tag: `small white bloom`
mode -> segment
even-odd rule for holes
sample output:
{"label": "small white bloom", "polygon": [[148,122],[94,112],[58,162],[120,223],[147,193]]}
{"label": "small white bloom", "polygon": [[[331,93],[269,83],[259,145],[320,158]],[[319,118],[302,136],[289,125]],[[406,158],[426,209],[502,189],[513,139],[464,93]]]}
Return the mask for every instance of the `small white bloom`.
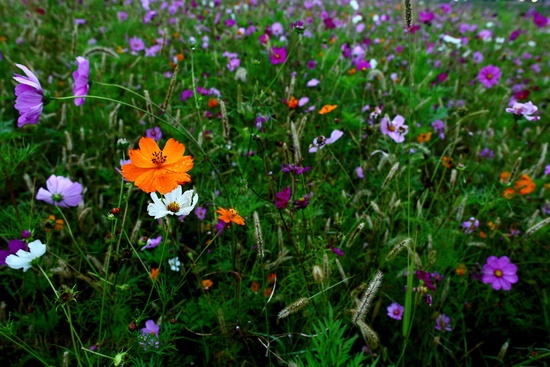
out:
{"label": "small white bloom", "polygon": [[373,22],[377,23],[375,22],[378,22],[380,20],[380,16],[376,14],[375,15],[374,14],[372,18]]}
{"label": "small white bloom", "polygon": [[487,22],[486,25],[487,28],[492,28],[494,25],[494,23],[492,22]]}
{"label": "small white bloom", "polygon": [[181,263],[178,257],[175,257],[168,260],[168,264],[170,265],[170,269],[173,271],[180,271],[180,267]]}
{"label": "small white bloom", "polygon": [[154,201],[147,206],[148,214],[156,219],[162,218],[169,214],[178,216],[185,215],[189,215],[196,205],[198,201],[198,195],[192,190],[185,191],[182,195],[182,187],[178,186],[175,190],[165,195],[164,198],[159,198],[155,192],[151,193],[151,199]]}
{"label": "small white bloom", "polygon": [[352,23],[355,24],[356,24],[363,20],[363,17],[362,16],[358,14],[359,15],[354,15],[352,18]]}
{"label": "small white bloom", "polygon": [[375,59],[371,59],[369,62],[369,65],[370,63],[372,69],[376,69],[376,68],[378,64],[378,63]]}
{"label": "small white bloom", "polygon": [[451,43],[455,45],[460,46],[462,42],[461,39],[450,36],[445,34],[442,38],[445,42]]}
{"label": "small white bloom", "polygon": [[14,269],[23,269],[23,271],[27,271],[32,265],[33,260],[40,257],[45,254],[46,250],[46,245],[42,244],[41,240],[36,240],[28,244],[29,251],[25,251],[21,249],[17,251],[15,255],[13,254],[7,256],[5,261],[8,266]]}
{"label": "small white bloom", "polygon": [[528,41],[527,43],[529,46],[534,47],[536,46],[536,42],[532,41]]}
{"label": "small white bloom", "polygon": [[357,11],[359,9],[359,5],[357,1],[355,0],[351,0],[349,4],[350,4],[350,5],[353,9],[353,10]]}
{"label": "small white bloom", "polygon": [[505,42],[505,39],[502,37],[497,37],[496,39],[495,37],[495,42],[501,44]]}

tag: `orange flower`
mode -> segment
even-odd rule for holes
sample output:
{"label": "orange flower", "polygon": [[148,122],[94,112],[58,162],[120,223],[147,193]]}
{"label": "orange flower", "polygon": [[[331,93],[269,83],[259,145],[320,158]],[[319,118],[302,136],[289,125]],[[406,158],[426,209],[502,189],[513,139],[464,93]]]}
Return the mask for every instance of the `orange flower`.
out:
{"label": "orange flower", "polygon": [[270,297],[272,294],[272,288],[270,287],[266,287],[268,288],[265,288],[263,293],[264,297]]}
{"label": "orange flower", "polygon": [[204,290],[208,290],[209,288],[213,286],[213,282],[209,279],[206,279],[202,281],[201,284],[204,289]]}
{"label": "orange flower", "polygon": [[174,190],[177,186],[191,181],[191,177],[187,173],[193,166],[193,159],[189,156],[183,156],[185,149],[184,145],[171,138],[167,142],[162,152],[156,142],[151,138],[142,137],[139,142],[140,149],[129,149],[129,157],[132,163],[122,166],[122,173],[125,179],[135,184],[145,192],[149,193],[157,191],[162,194],[166,194]]}
{"label": "orange flower", "polygon": [[215,98],[210,98],[208,102],[208,107],[211,108],[216,108],[214,107],[218,106],[218,100]]}
{"label": "orange flower", "polygon": [[432,136],[432,132],[428,132],[426,133],[420,133],[417,137],[417,141],[420,143],[424,143],[430,141]]}
{"label": "orange flower", "polygon": [[234,222],[236,224],[241,225],[245,225],[244,219],[240,216],[236,210],[232,208],[226,209],[220,207],[219,206],[217,211],[216,209],[216,213],[219,213],[220,215],[219,219],[226,223]]}
{"label": "orange flower", "polygon": [[454,164],[454,162],[453,158],[444,156],[442,159],[442,165],[446,168],[452,168]]}
{"label": "orange flower", "polygon": [[500,179],[501,183],[506,184],[509,182],[510,178],[510,172],[505,172],[507,171],[500,173]]}
{"label": "orange flower", "polygon": [[535,190],[536,186],[535,184],[527,174],[522,174],[519,179],[515,184],[515,187],[521,195],[526,195],[531,193]]}
{"label": "orange flower", "polygon": [[353,68],[349,70],[348,73],[350,75],[354,75],[356,73],[356,69],[354,68]]}
{"label": "orange flower", "polygon": [[159,274],[159,269],[157,268],[152,268],[150,272],[150,276],[153,281],[155,281]]}
{"label": "orange flower", "polygon": [[53,215],[49,215],[48,219],[46,220],[45,231],[48,232],[53,228],[55,230],[59,231],[63,229],[65,223],[63,219],[56,219],[56,216],[52,214]]}
{"label": "orange flower", "polygon": [[270,273],[267,278],[267,282],[268,284],[272,284],[276,282],[277,277],[275,273]]}
{"label": "orange flower", "polygon": [[259,289],[259,285],[258,283],[254,281],[251,286],[250,288],[253,292],[257,293]]}
{"label": "orange flower", "polygon": [[319,114],[324,115],[322,114],[327,114],[331,112],[338,107],[336,106],[338,105],[324,105],[319,112]]}
{"label": "orange flower", "polygon": [[515,195],[515,190],[512,188],[506,188],[501,194],[504,198],[509,199],[513,198]]}
{"label": "orange flower", "polygon": [[288,102],[287,100],[287,104],[290,109],[293,109],[297,107],[298,105],[298,101],[293,95]]}
{"label": "orange flower", "polygon": [[458,276],[462,276],[466,274],[466,268],[465,264],[459,264],[455,270],[455,271]]}
{"label": "orange flower", "polygon": [[176,56],[177,61],[180,62],[184,60],[184,55],[182,53],[178,53]]}

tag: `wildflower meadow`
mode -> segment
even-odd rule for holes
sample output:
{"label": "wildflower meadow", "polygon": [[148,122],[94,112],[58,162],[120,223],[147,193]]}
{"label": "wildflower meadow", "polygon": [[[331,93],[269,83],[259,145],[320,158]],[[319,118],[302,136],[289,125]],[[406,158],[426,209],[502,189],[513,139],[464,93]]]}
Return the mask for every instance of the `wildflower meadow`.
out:
{"label": "wildflower meadow", "polygon": [[550,5],[549,1],[284,0],[5,0],[0,2],[0,294],[0,364],[6,366],[544,366],[550,365],[550,129]]}

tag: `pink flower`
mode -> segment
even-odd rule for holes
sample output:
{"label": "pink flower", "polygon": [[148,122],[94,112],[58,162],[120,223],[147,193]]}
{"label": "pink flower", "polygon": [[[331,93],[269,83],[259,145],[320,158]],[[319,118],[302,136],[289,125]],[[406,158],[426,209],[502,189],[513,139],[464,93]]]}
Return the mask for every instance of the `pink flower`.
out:
{"label": "pink flower", "polygon": [[523,116],[529,121],[536,121],[540,119],[540,116],[530,116],[537,112],[538,108],[530,101],[526,103],[521,103],[515,102],[511,108],[506,108],[506,112],[511,113],[515,115]]}
{"label": "pink flower", "polygon": [[339,130],[334,130],[331,134],[330,138],[326,138],[322,135],[317,137],[313,140],[313,144],[309,149],[309,153],[314,153],[321,149],[326,145],[331,144],[338,140],[342,135],[343,137],[343,132]]}
{"label": "pink flower", "polygon": [[15,102],[15,108],[19,111],[20,115],[18,122],[18,127],[21,127],[26,124],[37,124],[44,105],[49,102],[49,96],[43,89],[37,77],[26,67],[20,64],[14,64],[19,68],[25,72],[26,76],[15,74],[13,79],[22,84],[18,84],[15,88],[16,101]]}
{"label": "pink flower", "polygon": [[277,208],[278,209],[282,209],[286,208],[291,197],[291,189],[290,187],[286,187],[275,195],[275,204]]}
{"label": "pink flower", "polygon": [[278,64],[284,63],[287,57],[287,52],[285,48],[283,47],[279,48],[275,47],[273,47],[269,56],[271,64],[275,65]]}
{"label": "pink flower", "polygon": [[511,290],[511,284],[518,283],[518,278],[516,274],[517,270],[517,266],[511,263],[508,257],[504,256],[499,258],[495,256],[491,256],[487,259],[487,263],[483,266],[482,273],[482,282],[486,284],[491,283],[494,290],[498,290],[502,289],[506,291]]}
{"label": "pink flower", "polygon": [[398,303],[394,302],[389,306],[387,308],[387,315],[391,318],[397,320],[401,320],[404,312],[404,307]]}
{"label": "pink flower", "polygon": [[[75,81],[73,88],[73,92],[75,96],[85,96],[88,94],[89,86],[89,77],[90,71],[89,64],[89,60],[79,56],[77,59],[78,66],[77,70],[73,72],[73,77]],[[80,106],[85,103],[85,98],[75,98],[74,102],[76,106]]]}
{"label": "pink flower", "polygon": [[73,183],[70,179],[60,176],[51,175],[46,182],[47,190],[40,188],[35,199],[45,201],[50,204],[62,207],[77,206],[82,200],[82,186],[79,182]]}
{"label": "pink flower", "polygon": [[145,45],[144,41],[140,38],[136,37],[134,37],[129,40],[130,47],[132,50],[133,51],[140,51],[145,49]]}
{"label": "pink flower", "polygon": [[148,346],[153,346],[158,349],[159,345],[159,341],[158,340],[160,327],[152,320],[147,320],[145,324],[145,328],[140,329],[141,334],[141,338],[140,345],[141,343],[146,350]]}
{"label": "pink flower", "polygon": [[380,129],[383,134],[389,136],[397,143],[401,143],[405,141],[404,135],[408,134],[408,126],[404,124],[404,117],[398,114],[391,122],[386,114],[382,119],[380,123]]}
{"label": "pink flower", "polygon": [[489,65],[484,67],[479,71],[478,75],[478,79],[486,88],[490,88],[498,84],[499,80],[502,75],[500,68],[492,65]]}

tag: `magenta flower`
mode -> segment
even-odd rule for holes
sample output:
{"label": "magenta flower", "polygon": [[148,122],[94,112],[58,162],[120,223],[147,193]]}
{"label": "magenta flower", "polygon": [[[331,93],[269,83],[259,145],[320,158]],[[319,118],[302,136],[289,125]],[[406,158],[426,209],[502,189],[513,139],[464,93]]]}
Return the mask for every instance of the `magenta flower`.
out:
{"label": "magenta flower", "polygon": [[49,102],[49,94],[45,91],[43,89],[37,77],[26,67],[20,64],[14,64],[19,68],[25,72],[26,76],[15,74],[13,79],[20,83],[15,88],[16,101],[15,102],[15,108],[19,111],[20,115],[18,122],[18,127],[28,124],[37,124],[44,105]]}
{"label": "magenta flower", "polygon": [[275,195],[275,204],[277,208],[278,209],[282,209],[286,208],[291,197],[291,189],[290,187],[286,187]]}
{"label": "magenta flower", "polygon": [[203,207],[200,206],[195,208],[194,213],[197,217],[201,221],[205,219],[207,213],[207,209]]}
{"label": "magenta flower", "polygon": [[402,320],[403,312],[404,314],[404,307],[401,305],[395,302],[394,302],[389,306],[387,308],[387,315],[391,318],[397,320]]}
{"label": "magenta flower", "polygon": [[189,89],[182,91],[182,93],[180,99],[181,101],[185,101],[193,96],[193,91]]}
{"label": "magenta flower", "polygon": [[15,255],[19,250],[28,251],[28,247],[26,243],[26,242],[23,241],[18,239],[14,239],[9,241],[8,246],[9,250],[0,250],[0,266],[5,266],[7,265],[5,259],[10,255]]}
{"label": "magenta flower", "polygon": [[473,217],[470,218],[470,219],[462,223],[461,226],[464,230],[465,235],[466,234],[469,233],[473,233],[476,228],[478,228],[479,224],[479,220]]}
{"label": "magenta flower", "polygon": [[282,172],[287,173],[293,173],[297,175],[300,175],[310,170],[312,168],[309,166],[303,167],[299,165],[289,164],[282,164]]}
{"label": "magenta flower", "polygon": [[[90,86],[89,81],[90,68],[89,67],[89,60],[79,56],[77,59],[78,66],[76,71],[73,72],[73,77],[75,81],[73,87],[73,92],[75,96],[85,96],[88,94],[89,86]],[[74,102],[76,106],[80,106],[85,103],[85,98],[75,98]]]}
{"label": "magenta flower", "polygon": [[276,65],[276,64],[280,64],[285,62],[287,56],[287,52],[285,48],[283,47],[279,48],[275,47],[273,47],[269,56],[271,64]]}
{"label": "magenta flower", "polygon": [[140,250],[142,251],[146,249],[152,249],[158,247],[161,242],[163,237],[161,236],[159,236],[155,238],[151,238],[147,239],[145,246],[143,246]]}
{"label": "magenta flower", "polygon": [[447,316],[443,314],[441,314],[437,317],[435,327],[436,330],[445,332],[446,331],[452,331],[452,329],[450,325],[451,321],[450,317]]}
{"label": "magenta flower", "polygon": [[146,130],[146,137],[151,138],[157,142],[159,142],[162,137],[162,132],[160,128],[161,127],[156,126],[156,127],[149,129]]}
{"label": "magenta flower", "polygon": [[511,288],[511,284],[518,283],[518,278],[516,274],[517,270],[517,266],[511,263],[508,257],[504,256],[499,258],[495,256],[490,256],[487,261],[482,270],[482,282],[486,284],[491,283],[494,290],[498,290],[502,289],[508,292]]}
{"label": "magenta flower", "polygon": [[47,190],[40,188],[35,199],[45,201],[50,204],[62,207],[77,206],[82,200],[82,191],[83,189],[81,184],[77,182],[73,183],[70,179],[60,176],[51,175],[46,182]]}
{"label": "magenta flower", "polygon": [[342,131],[338,130],[334,130],[331,134],[330,138],[326,138],[322,135],[315,138],[312,145],[309,149],[309,153],[314,153],[328,145],[333,143],[342,137],[344,133]]}
{"label": "magenta flower", "polygon": [[153,346],[158,349],[159,343],[158,339],[160,327],[152,320],[147,320],[145,324],[145,328],[140,329],[142,341],[139,343],[144,346],[145,350],[149,346]]}
{"label": "magenta flower", "polygon": [[500,68],[492,65],[489,65],[484,67],[479,71],[478,75],[478,79],[486,88],[490,88],[498,84],[499,80],[502,75]]}
{"label": "magenta flower", "polygon": [[386,114],[382,119],[380,123],[380,129],[383,134],[387,135],[391,138],[397,143],[401,143],[405,141],[404,135],[408,134],[408,126],[404,124],[404,117],[398,114],[391,122]]}
{"label": "magenta flower", "polygon": [[536,121],[540,119],[540,116],[530,116],[537,112],[538,108],[530,101],[526,103],[515,102],[511,108],[506,108],[506,112],[516,115],[525,117],[529,121]]}
{"label": "magenta flower", "polygon": [[132,50],[133,51],[140,51],[145,49],[145,45],[144,41],[140,38],[136,37],[134,37],[129,40],[130,47]]}

